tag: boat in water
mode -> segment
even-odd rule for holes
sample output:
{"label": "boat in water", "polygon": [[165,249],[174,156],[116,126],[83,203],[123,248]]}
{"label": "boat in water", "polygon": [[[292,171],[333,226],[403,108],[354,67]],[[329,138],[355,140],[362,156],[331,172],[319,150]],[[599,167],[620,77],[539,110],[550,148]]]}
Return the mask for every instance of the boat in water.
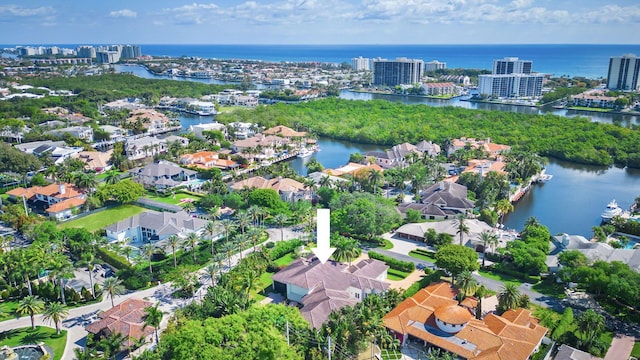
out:
{"label": "boat in water", "polygon": [[297,155],[298,158],[305,158],[312,155],[314,151],[310,150],[306,148],[302,148]]}
{"label": "boat in water", "polygon": [[609,221],[615,216],[619,216],[623,214],[623,210],[618,205],[614,198],[607,206],[603,212],[602,211],[601,217],[604,222],[608,222]]}

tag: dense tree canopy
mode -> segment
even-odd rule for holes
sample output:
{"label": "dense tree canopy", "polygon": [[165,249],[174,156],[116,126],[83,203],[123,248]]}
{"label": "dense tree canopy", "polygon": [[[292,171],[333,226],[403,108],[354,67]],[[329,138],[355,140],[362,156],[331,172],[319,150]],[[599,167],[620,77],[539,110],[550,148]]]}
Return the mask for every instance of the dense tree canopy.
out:
{"label": "dense tree canopy", "polygon": [[398,226],[401,222],[400,216],[395,210],[393,201],[368,193],[341,193],[332,200],[329,205],[331,210],[331,227],[333,231],[368,236],[378,235],[388,231]]}
{"label": "dense tree canopy", "polygon": [[[325,99],[319,101],[290,105],[279,104],[246,111],[238,111],[219,115],[217,120],[226,123],[237,121],[256,121],[268,127],[280,124],[300,129],[307,129],[320,135],[359,142],[386,145],[392,145],[407,142],[415,143],[422,140],[430,140],[438,142],[463,136],[482,138],[490,137],[493,142],[506,144],[548,156],[580,163],[607,165],[614,162],[626,164],[628,159],[640,158],[640,132],[614,125],[592,122],[585,118],[569,118],[552,115],[533,115],[509,112],[472,110],[450,107],[433,107],[422,105],[407,105],[386,101],[353,101],[337,99]],[[639,162],[629,166],[640,167]]]}
{"label": "dense tree canopy", "polygon": [[0,143],[0,172],[12,172],[20,174],[24,174],[30,171],[34,171],[40,169],[42,165],[41,161],[33,155],[24,153],[8,144]]}
{"label": "dense tree canopy", "polygon": [[473,249],[460,245],[451,244],[440,248],[435,256],[436,262],[435,264],[440,268],[447,270],[454,277],[464,271],[473,271],[478,270],[479,266],[478,261],[478,255]]}

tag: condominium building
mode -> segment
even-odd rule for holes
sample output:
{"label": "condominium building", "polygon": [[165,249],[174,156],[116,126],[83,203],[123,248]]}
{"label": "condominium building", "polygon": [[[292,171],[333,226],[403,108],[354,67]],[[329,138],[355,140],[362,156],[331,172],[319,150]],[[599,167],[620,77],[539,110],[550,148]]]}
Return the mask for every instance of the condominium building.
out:
{"label": "condominium building", "polygon": [[504,57],[506,58],[494,60],[493,65],[493,70],[492,74],[496,75],[513,74],[532,74],[532,60],[521,60],[516,57]]}
{"label": "condominium building", "polygon": [[98,63],[110,64],[119,62],[120,60],[120,52],[116,51],[97,51],[96,54],[96,58]]}
{"label": "condominium building", "polygon": [[122,48],[121,58],[125,59],[136,58],[140,57],[142,55],[140,46],[134,45],[124,45]]}
{"label": "condominium building", "polygon": [[92,46],[81,46],[77,48],[77,56],[81,58],[96,58],[96,51],[94,47]]}
{"label": "condominium building", "polygon": [[607,88],[611,90],[620,90],[635,91],[640,90],[640,58],[633,54],[627,54],[619,57],[612,57],[610,58],[607,82]]}
{"label": "condominium building", "polygon": [[403,58],[398,58],[395,60],[379,59],[373,60],[373,85],[379,85],[394,86],[404,84],[412,84],[419,83],[422,77],[422,73],[424,66],[424,60]]}
{"label": "condominium building", "polygon": [[361,55],[360,57],[354,58],[351,61],[352,69],[355,71],[369,71],[371,70],[370,63],[370,59],[368,58],[363,58]]}
{"label": "condominium building", "polygon": [[478,90],[481,95],[487,95],[493,97],[534,97],[541,96],[544,77],[544,74],[501,74],[499,75],[479,75],[478,80]]}
{"label": "condominium building", "polygon": [[446,67],[446,62],[441,62],[437,60],[433,60],[425,63],[424,71],[426,72],[430,72],[435,71],[439,69],[445,69]]}

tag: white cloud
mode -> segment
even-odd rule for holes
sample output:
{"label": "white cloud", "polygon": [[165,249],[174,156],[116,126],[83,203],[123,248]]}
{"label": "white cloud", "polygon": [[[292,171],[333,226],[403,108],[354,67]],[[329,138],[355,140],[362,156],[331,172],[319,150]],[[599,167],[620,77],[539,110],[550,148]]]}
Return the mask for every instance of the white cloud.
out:
{"label": "white cloud", "polygon": [[7,15],[24,17],[31,16],[37,16],[54,13],[56,11],[52,7],[48,7],[26,8],[21,6],[15,5],[4,5],[0,7],[0,15]]}
{"label": "white cloud", "polygon": [[136,18],[137,16],[137,12],[127,9],[120,9],[122,10],[112,11],[109,14],[110,17],[117,18]]}

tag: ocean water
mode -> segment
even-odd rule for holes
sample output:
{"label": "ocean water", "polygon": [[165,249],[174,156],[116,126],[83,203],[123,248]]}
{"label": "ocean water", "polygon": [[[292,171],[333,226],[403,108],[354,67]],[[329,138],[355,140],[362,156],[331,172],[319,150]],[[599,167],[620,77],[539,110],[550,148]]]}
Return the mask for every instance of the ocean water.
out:
{"label": "ocean water", "polygon": [[[371,58],[379,57],[391,59],[398,57],[418,58],[426,61],[435,60],[446,62],[448,68],[464,68],[491,69],[493,60],[505,57],[516,57],[533,61],[533,71],[556,75],[583,76],[591,78],[607,77],[609,57],[632,53],[640,55],[640,45],[555,45],[543,44],[511,45],[196,45],[179,45],[141,44],[142,53],[146,55],[179,57],[184,56],[223,59],[242,59],[272,61],[349,63],[352,58],[360,56]],[[74,48],[78,46],[61,44],[56,46]],[[12,47],[16,45],[0,45],[0,48]]]}

